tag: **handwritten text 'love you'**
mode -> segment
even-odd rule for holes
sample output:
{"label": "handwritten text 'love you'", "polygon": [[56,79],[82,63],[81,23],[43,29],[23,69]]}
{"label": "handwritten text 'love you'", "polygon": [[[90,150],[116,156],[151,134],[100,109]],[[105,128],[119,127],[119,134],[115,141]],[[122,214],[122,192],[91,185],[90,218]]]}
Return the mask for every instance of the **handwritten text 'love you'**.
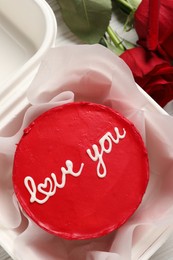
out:
{"label": "handwritten text 'love you'", "polygon": [[[31,203],[36,202],[40,204],[44,204],[51,196],[55,195],[57,189],[63,189],[66,183],[66,177],[67,175],[71,175],[74,177],[79,177],[81,174],[84,167],[84,163],[81,163],[80,168],[78,172],[74,172],[73,167],[73,162],[70,160],[66,160],[65,165],[66,163],[66,169],[65,167],[61,167],[61,171],[62,175],[61,183],[58,183],[55,173],[51,173],[50,176],[45,178],[44,182],[37,185],[36,184],[33,178],[30,176],[25,177],[24,182],[24,184],[30,195],[30,201]],[[97,175],[99,178],[103,178],[107,176],[107,171],[103,156],[105,152],[107,154],[108,154],[112,151],[112,147],[113,143],[118,144],[120,140],[125,138],[126,134],[126,130],[123,128],[122,135],[119,130],[116,126],[114,129],[115,135],[114,137],[111,132],[108,132],[100,138],[99,142],[98,142],[100,147],[97,146],[99,145],[94,144],[92,145],[92,149],[87,149],[86,152],[89,157],[92,161],[97,162]],[[39,193],[41,194],[45,197],[43,199],[39,199],[37,194]]]}

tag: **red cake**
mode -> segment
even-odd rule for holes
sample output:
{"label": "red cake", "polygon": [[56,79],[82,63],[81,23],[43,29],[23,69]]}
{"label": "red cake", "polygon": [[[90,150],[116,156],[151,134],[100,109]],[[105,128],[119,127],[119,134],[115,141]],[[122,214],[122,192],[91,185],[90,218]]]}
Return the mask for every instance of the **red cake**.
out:
{"label": "red cake", "polygon": [[118,228],[135,212],[141,201],[148,182],[148,159],[146,150],[140,135],[132,123],[131,123],[121,115],[108,107],[102,105],[84,102],[76,102],[54,108],[44,113],[32,122],[24,131],[24,133],[17,147],[14,160],[13,177],[13,181],[15,193],[20,204],[29,217],[42,228],[49,232],[67,239],[85,239],[98,237],[106,234]]}

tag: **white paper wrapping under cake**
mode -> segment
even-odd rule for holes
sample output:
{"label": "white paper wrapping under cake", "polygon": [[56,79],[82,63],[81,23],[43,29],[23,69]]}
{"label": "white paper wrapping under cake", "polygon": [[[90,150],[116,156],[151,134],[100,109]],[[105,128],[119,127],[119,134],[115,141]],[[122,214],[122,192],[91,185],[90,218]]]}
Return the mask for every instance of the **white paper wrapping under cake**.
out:
{"label": "white paper wrapping under cake", "polygon": [[[91,46],[87,45],[68,46],[53,48],[47,53],[42,62],[39,70],[28,91],[27,96],[31,105],[25,115],[22,126],[21,125],[21,120],[16,120],[15,125],[19,130],[13,137],[0,137],[0,145],[1,149],[0,162],[1,171],[0,174],[0,206],[1,210],[0,219],[0,237],[2,241],[7,241],[6,248],[15,259],[35,260],[50,259],[91,260],[142,259],[148,259],[152,254],[163,242],[166,238],[172,226],[173,220],[173,205],[172,201],[173,193],[173,150],[172,139],[173,118],[166,113],[135,84],[131,72],[123,61],[104,47],[97,45]],[[54,106],[73,101],[83,101],[100,103],[107,105],[120,112],[134,123],[139,130],[147,147],[150,163],[150,179],[148,187],[142,203],[136,212],[122,227],[106,236],[95,239],[83,241],[67,241],[49,234],[44,231],[37,226],[19,211],[19,207],[13,194],[13,188],[11,180],[13,157],[15,150],[16,144],[19,140],[25,127],[36,117],[43,112]]]}

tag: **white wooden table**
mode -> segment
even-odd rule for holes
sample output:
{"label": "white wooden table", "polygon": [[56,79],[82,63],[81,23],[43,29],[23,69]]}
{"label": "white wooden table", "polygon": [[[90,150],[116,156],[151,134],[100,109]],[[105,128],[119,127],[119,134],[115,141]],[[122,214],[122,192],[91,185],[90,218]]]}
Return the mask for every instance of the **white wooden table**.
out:
{"label": "white wooden table", "polygon": [[[58,29],[57,45],[69,44],[69,42],[75,43],[79,43],[79,41],[68,29],[64,24],[61,17],[59,10],[58,4],[57,4],[56,0],[47,0],[48,4],[50,5],[54,12],[57,19]],[[173,233],[168,240],[166,242],[150,259],[151,260],[173,260]],[[11,260],[11,257],[5,252],[1,246],[0,247],[0,260]],[[129,260],[131,259],[126,259]]]}

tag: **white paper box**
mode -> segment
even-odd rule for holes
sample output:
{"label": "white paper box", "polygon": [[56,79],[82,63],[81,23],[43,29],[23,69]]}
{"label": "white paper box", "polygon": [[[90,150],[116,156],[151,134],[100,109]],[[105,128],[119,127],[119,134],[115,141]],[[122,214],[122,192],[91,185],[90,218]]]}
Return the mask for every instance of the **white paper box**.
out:
{"label": "white paper box", "polygon": [[52,9],[49,6],[44,0],[0,0],[0,72],[0,123],[0,132],[4,135],[10,135],[11,133],[9,125],[13,120],[17,116],[26,108],[28,104],[25,98],[25,93],[28,86],[42,57],[49,48],[54,45],[57,31],[56,22]]}

